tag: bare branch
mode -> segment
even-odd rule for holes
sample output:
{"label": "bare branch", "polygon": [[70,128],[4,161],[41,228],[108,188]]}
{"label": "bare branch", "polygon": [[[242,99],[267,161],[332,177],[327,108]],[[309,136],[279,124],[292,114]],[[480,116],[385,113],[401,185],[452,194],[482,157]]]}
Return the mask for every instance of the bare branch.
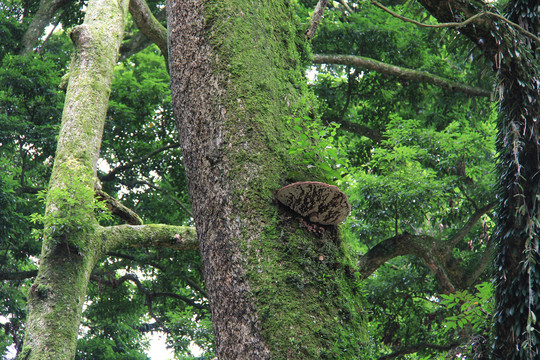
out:
{"label": "bare branch", "polygon": [[316,6],[312,15],[311,22],[311,24],[309,28],[306,32],[306,36],[308,40],[312,39],[319,25],[321,20],[324,13],[324,11],[328,4],[329,0],[319,0]]}
{"label": "bare branch", "polygon": [[490,211],[495,207],[496,203],[492,202],[479,209],[469,218],[467,222],[453,237],[449,239],[449,243],[452,248],[465,237],[482,216]]}
{"label": "bare branch", "polygon": [[173,143],[168,145],[167,145],[157,149],[141,157],[126,164],[118,166],[106,175],[100,176],[100,180],[103,182],[111,181],[114,180],[117,174],[125,170],[132,168],[133,166],[144,162],[153,156],[161,152],[174,148],[177,148],[181,145],[178,143]]}
{"label": "bare branch", "polygon": [[461,92],[471,96],[487,97],[491,97],[491,92],[484,89],[473,87],[458,83],[427,72],[405,68],[387,64],[370,58],[358,56],[346,55],[322,55],[314,54],[313,63],[318,64],[340,64],[369,69],[385,74],[395,76],[401,79],[418,82],[425,82],[442,88],[448,90]]}
{"label": "bare branch", "polygon": [[412,23],[418,26],[430,28],[459,28],[467,26],[477,22],[483,17],[494,17],[499,19],[507,23],[518,30],[520,32],[530,38],[540,47],[540,38],[536,37],[536,36],[519,25],[509,20],[502,16],[502,15],[487,11],[483,11],[472,16],[462,22],[451,22],[435,24],[427,24],[416,21],[402,16],[394,12],[388,8],[374,0],[371,0],[371,3],[376,6],[395,17],[400,19],[406,22]]}
{"label": "bare branch", "polygon": [[187,205],[185,204],[176,197],[170,194],[170,191],[157,186],[147,181],[136,181],[131,184],[139,184],[146,185],[156,190],[164,193],[171,199],[176,203],[191,217],[193,216]]}
{"label": "bare branch", "polygon": [[339,0],[339,1],[350,14],[354,13],[354,12],[350,7],[345,0]]}
{"label": "bare branch", "polygon": [[367,137],[376,143],[380,142],[382,139],[382,134],[378,131],[363,125],[352,122],[347,120],[341,119],[325,119],[325,121],[330,122],[334,122],[340,125],[340,129],[348,131],[354,133],[358,135]]}

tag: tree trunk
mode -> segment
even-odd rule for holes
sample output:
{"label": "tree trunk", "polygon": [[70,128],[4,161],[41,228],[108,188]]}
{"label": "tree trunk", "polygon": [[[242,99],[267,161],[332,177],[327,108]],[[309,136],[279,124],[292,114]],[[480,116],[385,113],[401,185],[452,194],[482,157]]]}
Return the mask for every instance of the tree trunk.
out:
{"label": "tree trunk", "polygon": [[38,275],[29,292],[28,301],[28,313],[24,344],[21,359],[51,359],[58,360],[74,358],[79,324],[89,278],[92,268],[102,252],[100,242],[92,241],[97,225],[93,212],[93,198],[96,169],[113,71],[122,37],[128,1],[114,2],[103,0],[89,1],[85,24],[74,29],[71,36],[76,47],[70,73],[70,77],[55,161],[49,187],[45,224],[45,231]]}
{"label": "tree trunk", "polygon": [[287,118],[305,115],[309,109],[303,67],[307,62],[303,33],[294,23],[289,1],[217,1],[188,0],[167,2],[172,95],[204,269],[205,280],[209,295],[218,357],[222,359],[292,359],[359,358],[364,336],[360,305],[356,299],[354,279],[347,275],[347,249],[340,241],[337,229],[330,225],[320,239],[300,228],[296,217],[274,201],[274,192],[287,183],[297,180],[293,174],[295,166],[287,151],[289,139],[297,135],[286,124]]}
{"label": "tree trunk", "polygon": [[[534,40],[522,35],[513,24],[494,17],[482,17],[475,22],[458,30],[480,47],[487,59],[493,62],[493,68],[498,71],[501,115],[498,122],[499,131],[497,147],[500,154],[498,166],[500,177],[498,191],[499,204],[496,237],[498,248],[495,264],[496,299],[494,359],[537,359],[540,353],[540,328],[536,319],[540,311],[538,296],[540,289],[540,274],[539,237],[540,229],[538,195],[540,188],[540,177],[538,171],[540,166],[539,125],[540,77]],[[440,21],[464,20],[484,10],[485,4],[477,1],[463,2],[456,0],[441,1],[421,0],[422,4]],[[539,19],[537,1],[510,0],[507,6],[509,20],[535,35],[538,34]]]}

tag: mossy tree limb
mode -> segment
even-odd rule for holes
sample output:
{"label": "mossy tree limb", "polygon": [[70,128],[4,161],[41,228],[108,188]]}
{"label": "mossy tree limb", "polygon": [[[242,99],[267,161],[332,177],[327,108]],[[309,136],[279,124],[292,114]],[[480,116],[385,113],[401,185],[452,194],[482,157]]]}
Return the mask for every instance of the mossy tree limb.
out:
{"label": "mossy tree limb", "polygon": [[318,64],[335,64],[346,65],[358,68],[363,68],[379,72],[383,74],[394,76],[399,79],[425,83],[437,86],[447,90],[461,92],[470,96],[487,97],[491,96],[492,91],[476,87],[469,86],[458,82],[447,79],[425,71],[405,68],[381,62],[367,57],[348,55],[327,55],[315,54],[313,58],[313,63]]}

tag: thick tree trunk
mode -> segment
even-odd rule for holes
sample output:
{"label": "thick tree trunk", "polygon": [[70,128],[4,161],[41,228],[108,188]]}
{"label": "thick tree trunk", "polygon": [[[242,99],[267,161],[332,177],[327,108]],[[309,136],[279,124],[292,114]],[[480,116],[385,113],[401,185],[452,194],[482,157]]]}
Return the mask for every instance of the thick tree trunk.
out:
{"label": "thick tree trunk", "polygon": [[169,54],[173,100],[203,262],[206,285],[209,293],[218,358],[223,359],[255,359],[284,358],[293,359],[356,358],[360,356],[363,329],[359,304],[354,301],[354,281],[346,275],[345,253],[335,228],[329,228],[320,239],[299,228],[294,216],[278,206],[273,199],[273,192],[290,181],[292,166],[286,147],[289,138],[297,135],[285,127],[287,118],[306,112],[302,61],[304,37],[294,22],[288,1],[234,1],[170,0],[168,4]]}
{"label": "thick tree trunk", "polygon": [[38,275],[29,292],[27,324],[23,349],[21,357],[25,359],[74,359],[78,329],[88,281],[92,269],[103,249],[91,241],[98,224],[93,217],[93,195],[96,169],[113,71],[122,37],[128,1],[113,2],[104,0],[95,0],[89,2],[84,24],[74,29],[72,35],[76,48],[72,66],[53,172],[50,182],[45,224],[45,232]]}

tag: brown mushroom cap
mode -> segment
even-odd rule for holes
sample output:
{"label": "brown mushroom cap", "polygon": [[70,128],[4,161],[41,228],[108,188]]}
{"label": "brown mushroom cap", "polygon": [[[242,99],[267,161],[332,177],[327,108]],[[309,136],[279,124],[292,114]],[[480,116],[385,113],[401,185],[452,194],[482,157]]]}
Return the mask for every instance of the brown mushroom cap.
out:
{"label": "brown mushroom cap", "polygon": [[308,181],[306,182],[299,182],[290,184],[278,190],[276,194],[277,200],[304,217],[308,217],[311,222],[317,223],[323,225],[337,225],[346,219],[350,212],[351,208],[346,195],[335,186],[319,182]]}

